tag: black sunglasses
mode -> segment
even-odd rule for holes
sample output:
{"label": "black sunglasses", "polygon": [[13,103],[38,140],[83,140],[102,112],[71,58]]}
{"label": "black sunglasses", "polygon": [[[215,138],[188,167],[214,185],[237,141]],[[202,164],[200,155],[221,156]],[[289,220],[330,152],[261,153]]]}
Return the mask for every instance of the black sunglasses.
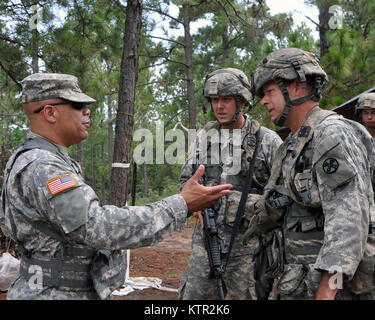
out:
{"label": "black sunglasses", "polygon": [[[77,110],[82,110],[85,106],[85,104],[84,103],[68,101],[64,101],[62,102],[51,104],[47,104],[53,106],[69,104],[72,105],[73,108]],[[42,106],[33,112],[36,113],[34,114],[38,113],[43,110],[46,105]]]}

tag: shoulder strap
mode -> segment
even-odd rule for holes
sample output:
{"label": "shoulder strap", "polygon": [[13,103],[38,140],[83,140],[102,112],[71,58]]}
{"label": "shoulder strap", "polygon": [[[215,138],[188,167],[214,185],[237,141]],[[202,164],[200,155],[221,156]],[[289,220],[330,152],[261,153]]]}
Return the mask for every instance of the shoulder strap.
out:
{"label": "shoulder strap", "polygon": [[242,192],[241,197],[237,211],[236,216],[234,227],[231,237],[230,243],[227,254],[226,262],[224,267],[224,271],[225,270],[229,261],[234,241],[239,229],[241,219],[243,215],[248,195],[251,188],[253,177],[256,156],[259,143],[261,130],[260,131],[260,127],[256,133],[256,146],[251,160],[250,167],[246,179],[246,183],[243,188]]}
{"label": "shoulder strap", "polygon": [[220,123],[217,121],[210,121],[206,123],[203,128],[205,131],[209,131],[211,129],[219,129],[220,127]]}
{"label": "shoulder strap", "polygon": [[[23,145],[19,148],[10,161],[7,166],[5,171],[3,187],[1,196],[2,198],[2,202],[1,204],[3,213],[5,216],[5,202],[7,191],[6,187],[12,167],[20,155],[25,152],[36,148],[46,150],[56,154],[60,154],[61,153],[56,146],[41,138],[36,137],[31,139],[26,140]],[[38,230],[51,237],[66,244],[66,241],[57,231],[53,230],[49,224],[45,222],[39,221],[34,221],[30,219],[24,214],[24,218],[34,227]],[[11,225],[12,231],[15,236],[16,233],[16,226],[13,217],[9,216],[9,220]],[[26,250],[19,242],[14,239],[21,250],[25,252]]]}
{"label": "shoulder strap", "polygon": [[[310,111],[309,115],[302,124],[298,131],[294,147],[295,154],[294,161],[290,166],[293,167],[299,156],[307,143],[312,139],[316,126],[320,124],[323,120],[330,116],[339,115],[332,111],[326,110],[316,107]],[[268,184],[269,188],[276,190],[280,193],[287,196],[292,197],[293,200],[296,201],[295,197],[291,191],[287,189],[282,186],[276,186],[276,180],[280,177],[281,173],[282,166],[282,162],[286,155],[286,151],[289,141],[293,138],[290,135],[278,149],[276,153],[274,162],[272,166],[271,175]],[[286,180],[289,181],[287,177],[286,176]]]}

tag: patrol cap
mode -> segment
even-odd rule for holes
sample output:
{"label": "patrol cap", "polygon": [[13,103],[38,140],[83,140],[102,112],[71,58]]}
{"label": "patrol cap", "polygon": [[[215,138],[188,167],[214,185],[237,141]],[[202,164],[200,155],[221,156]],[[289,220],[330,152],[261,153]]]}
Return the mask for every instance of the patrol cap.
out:
{"label": "patrol cap", "polygon": [[78,78],[72,75],[55,73],[36,73],[27,77],[21,81],[22,91],[21,101],[23,104],[33,102],[46,100],[55,98],[59,98],[74,102],[88,104],[95,103],[96,100],[83,93],[78,85]]}
{"label": "patrol cap", "polygon": [[234,68],[223,68],[215,71],[211,73],[206,77],[204,90],[203,95],[208,99],[212,96],[241,96],[249,105],[252,99],[251,87],[247,77],[244,72],[238,69]]}
{"label": "patrol cap", "polygon": [[357,103],[355,107],[355,113],[357,113],[360,111],[358,110],[369,109],[375,109],[375,93],[363,93],[359,98]]}

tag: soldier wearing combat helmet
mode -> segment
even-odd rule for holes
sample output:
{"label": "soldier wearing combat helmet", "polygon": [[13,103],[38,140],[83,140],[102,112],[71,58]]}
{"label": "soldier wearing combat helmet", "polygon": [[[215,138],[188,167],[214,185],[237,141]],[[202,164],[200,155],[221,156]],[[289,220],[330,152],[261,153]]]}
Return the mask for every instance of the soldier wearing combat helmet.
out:
{"label": "soldier wearing combat helmet", "polygon": [[87,138],[90,125],[90,109],[86,106],[96,101],[84,93],[79,88],[77,78],[71,75],[50,73],[38,73],[26,77],[22,82],[22,101],[23,107],[30,121],[31,131],[23,145],[13,154],[6,166],[0,204],[0,225],[5,235],[14,239],[21,253],[20,275],[11,286],[6,299],[81,299],[110,299],[112,291],[123,285],[125,275],[124,256],[121,249],[148,246],[160,241],[173,230],[180,230],[184,227],[187,213],[202,209],[210,205],[223,195],[228,195],[230,186],[204,187],[197,184],[199,177],[203,174],[204,168],[200,167],[196,175],[188,182],[180,193],[146,206],[131,207],[101,206],[95,192],[83,179],[80,165],[68,156],[68,147]]}
{"label": "soldier wearing combat helmet", "polygon": [[373,138],[375,137],[375,93],[363,93],[359,98],[357,103],[355,107],[355,112],[357,116],[358,116],[360,121],[366,128]]}
{"label": "soldier wearing combat helmet", "polygon": [[374,213],[373,191],[371,187],[371,171],[369,163],[372,156],[374,147],[371,137],[363,127],[356,122],[348,120],[332,111],[324,110],[319,107],[319,100],[327,76],[319,63],[319,59],[315,54],[295,48],[286,48],[273,52],[260,62],[253,76],[253,86],[255,94],[262,98],[261,103],[267,108],[271,120],[279,125],[285,125],[292,131],[277,151],[271,174],[263,196],[252,208],[254,214],[244,237],[244,244],[255,234],[269,240],[265,250],[266,254],[264,279],[275,279],[273,291],[275,299],[373,299],[373,292],[359,294],[352,292],[353,277],[363,257],[371,220]]}
{"label": "soldier wearing combat helmet", "polygon": [[[234,228],[235,218],[246,176],[249,170],[250,162],[256,149],[255,165],[252,188],[248,197],[248,203],[259,198],[268,179],[274,154],[281,143],[279,136],[274,132],[264,127],[244,114],[243,109],[245,105],[249,105],[252,99],[248,78],[242,71],[234,68],[226,68],[212,72],[206,77],[203,94],[209,101],[216,120],[207,123],[198,135],[196,140],[189,152],[188,158],[182,169],[180,179],[182,185],[190,178],[194,171],[194,164],[198,161],[202,164],[206,164],[206,185],[215,185],[226,182],[233,185],[230,196],[215,204],[215,218],[219,236],[224,242],[226,249],[228,249]],[[217,283],[214,279],[209,279],[210,268],[207,253],[204,242],[203,221],[201,212],[197,212],[193,215],[200,220],[200,224],[195,229],[192,241],[192,253],[180,285],[180,299],[220,299]],[[256,240],[245,246],[240,243],[239,239],[249,218],[245,209],[244,217],[237,235],[235,234],[229,261],[223,277],[226,293],[225,299],[256,299],[254,283],[252,255],[257,243]]]}

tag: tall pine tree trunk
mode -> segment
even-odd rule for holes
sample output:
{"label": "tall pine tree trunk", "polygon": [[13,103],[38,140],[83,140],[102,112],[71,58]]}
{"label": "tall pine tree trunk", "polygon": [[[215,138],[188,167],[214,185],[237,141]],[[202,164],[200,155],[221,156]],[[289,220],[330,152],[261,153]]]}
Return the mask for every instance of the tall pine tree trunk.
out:
{"label": "tall pine tree trunk", "polygon": [[38,41],[39,35],[37,28],[36,28],[32,30],[32,67],[33,73],[37,73],[39,72],[38,53],[39,49],[39,45]]}
{"label": "tall pine tree trunk", "polygon": [[[106,178],[104,172],[101,176],[101,201],[103,205],[107,203],[106,200]],[[105,157],[105,143],[106,142],[102,141],[101,146],[101,164],[103,167],[106,166]]]}
{"label": "tall pine tree trunk", "polygon": [[224,25],[223,30],[223,32],[221,36],[222,38],[222,46],[221,44],[222,50],[222,59],[221,63],[224,67],[225,66],[229,56],[229,40],[228,29],[228,25]]}
{"label": "tall pine tree trunk", "polygon": [[143,188],[143,197],[146,198],[148,197],[148,182],[147,169],[147,165],[145,161],[142,165],[142,174],[144,183]]}
{"label": "tall pine tree trunk", "polygon": [[[108,120],[109,118],[108,127],[108,155],[109,169],[108,174],[109,172],[109,181],[111,178],[112,167],[113,157],[113,129],[112,110],[112,104],[113,100],[111,92],[108,96]],[[112,203],[111,193],[109,193],[109,196],[108,203]]]}
{"label": "tall pine tree trunk", "polygon": [[91,161],[92,165],[91,172],[92,177],[91,186],[94,190],[96,192],[97,192],[96,175],[96,157],[95,146],[94,139],[91,144]]}
{"label": "tall pine tree trunk", "polygon": [[327,31],[329,31],[329,21],[330,17],[329,10],[330,4],[325,1],[319,1],[318,5],[319,13],[319,26],[320,48],[320,57],[323,57],[327,52],[328,54],[329,46],[328,41],[326,35]]}
{"label": "tall pine tree trunk", "polygon": [[129,167],[123,167],[130,163],[130,153],[134,120],[135,91],[138,73],[138,65],[142,12],[142,0],[127,0],[125,30],[123,42],[123,52],[121,64],[121,73],[119,89],[118,108],[116,120],[115,139],[113,160],[116,166],[112,167],[110,189],[112,204],[123,207],[126,203],[128,192],[128,185]]}
{"label": "tall pine tree trunk", "polygon": [[189,129],[196,129],[196,108],[194,96],[193,68],[192,57],[192,38],[190,32],[190,5],[189,1],[185,1],[183,5],[184,21],[183,19],[184,29],[185,56],[186,69],[187,83],[187,95],[189,107]]}

